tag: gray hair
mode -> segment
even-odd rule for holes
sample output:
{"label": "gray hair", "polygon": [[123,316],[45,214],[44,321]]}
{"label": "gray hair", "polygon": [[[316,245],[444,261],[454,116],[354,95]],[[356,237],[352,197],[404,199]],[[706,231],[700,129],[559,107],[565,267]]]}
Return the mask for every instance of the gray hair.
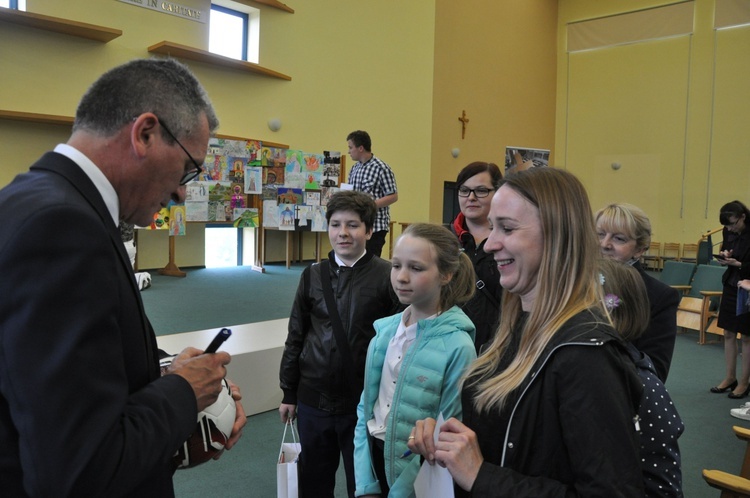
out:
{"label": "gray hair", "polygon": [[[205,114],[210,132],[218,128],[218,119],[205,90],[186,66],[171,58],[136,59],[109,70],[93,83],[79,103],[72,131],[83,130],[103,136],[110,136],[142,113],[151,112],[164,121],[177,138],[189,136],[195,129],[200,115]],[[174,141],[164,132],[163,137],[169,144]]]}

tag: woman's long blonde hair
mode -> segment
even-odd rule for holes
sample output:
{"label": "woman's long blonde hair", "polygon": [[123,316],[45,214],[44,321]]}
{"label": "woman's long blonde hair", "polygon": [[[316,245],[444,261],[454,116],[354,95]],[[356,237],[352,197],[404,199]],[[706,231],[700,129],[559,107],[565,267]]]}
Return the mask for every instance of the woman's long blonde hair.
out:
{"label": "woman's long blonde hair", "polygon": [[543,235],[543,252],[538,276],[536,299],[523,328],[518,353],[506,369],[495,375],[499,363],[511,341],[511,333],[522,313],[520,297],[505,291],[502,302],[500,324],[494,340],[467,372],[467,384],[477,390],[474,402],[478,411],[487,411],[494,407],[502,408],[508,394],[520,386],[552,338],[566,321],[583,310],[597,306],[605,317],[601,299],[601,291],[595,278],[599,251],[590,205],[585,188],[575,176],[565,171],[549,167],[539,167],[508,175],[501,183],[501,187],[511,188],[538,209]]}

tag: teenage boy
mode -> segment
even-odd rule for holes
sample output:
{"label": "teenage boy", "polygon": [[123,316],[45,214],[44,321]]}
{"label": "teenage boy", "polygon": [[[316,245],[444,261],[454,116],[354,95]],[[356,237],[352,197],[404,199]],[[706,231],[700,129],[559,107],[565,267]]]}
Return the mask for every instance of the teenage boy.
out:
{"label": "teenage boy", "polygon": [[390,284],[390,263],[366,250],[366,243],[372,234],[377,208],[372,198],[366,194],[355,191],[342,191],[333,195],[327,205],[328,234],[333,249],[326,260],[308,267],[303,271],[290,315],[287,338],[280,366],[280,381],[283,397],[279,410],[282,422],[297,419],[302,450],[298,464],[300,498],[325,498],[334,496],[335,476],[341,457],[345,467],[348,495],[353,498],[355,487],[353,467],[354,431],[357,421],[356,411],[363,385],[365,360],[369,343],[374,334],[373,323],[376,319],[396,313],[401,306]]}
{"label": "teenage boy", "polygon": [[377,214],[372,235],[367,242],[367,250],[380,257],[390,222],[390,206],[398,200],[398,196],[395,176],[389,165],[373,155],[371,151],[371,138],[366,131],[358,130],[350,133],[347,137],[347,145],[350,156],[355,163],[351,168],[348,178],[348,183],[352,186],[353,190],[365,192],[374,198],[377,208]]}

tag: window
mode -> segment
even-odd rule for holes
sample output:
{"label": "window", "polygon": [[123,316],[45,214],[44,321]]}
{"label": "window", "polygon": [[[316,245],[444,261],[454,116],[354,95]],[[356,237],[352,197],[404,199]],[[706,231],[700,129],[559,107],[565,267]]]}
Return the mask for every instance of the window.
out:
{"label": "window", "polygon": [[215,0],[211,7],[209,34],[209,51],[216,54],[255,63],[259,62],[259,10],[228,0]]}
{"label": "window", "polygon": [[0,0],[0,7],[10,8],[22,11],[26,11],[26,0]]}

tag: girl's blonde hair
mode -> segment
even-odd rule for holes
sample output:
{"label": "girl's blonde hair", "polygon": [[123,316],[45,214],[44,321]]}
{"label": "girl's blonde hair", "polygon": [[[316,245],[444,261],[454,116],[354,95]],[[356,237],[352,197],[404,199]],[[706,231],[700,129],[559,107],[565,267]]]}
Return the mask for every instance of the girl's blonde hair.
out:
{"label": "girl's blonde hair", "polygon": [[427,223],[416,223],[408,226],[400,237],[408,236],[425,239],[434,247],[437,265],[439,273],[444,276],[451,275],[450,281],[441,288],[439,307],[440,311],[444,311],[455,305],[465,303],[474,295],[476,277],[471,259],[461,250],[457,237],[447,229],[441,226]]}
{"label": "girl's blonde hair", "polygon": [[605,258],[599,261],[599,267],[604,295],[604,304],[615,329],[625,341],[633,341],[640,337],[647,328],[650,320],[650,306],[646,287],[642,277],[636,269],[629,265],[612,259]]}
{"label": "girl's blonde hair", "polygon": [[589,308],[598,308],[605,317],[600,297],[601,293],[595,280],[599,250],[592,213],[585,188],[575,176],[565,171],[549,167],[540,167],[514,173],[504,178],[499,189],[510,188],[529,202],[538,210],[542,231],[542,257],[536,286],[537,290],[536,299],[522,330],[518,353],[505,370],[497,373],[499,363],[511,341],[511,333],[523,312],[519,296],[505,292],[502,301],[498,332],[485,353],[480,356],[467,373],[467,384],[476,389],[475,406],[479,412],[503,406],[508,394],[520,386],[552,338],[571,317]]}

